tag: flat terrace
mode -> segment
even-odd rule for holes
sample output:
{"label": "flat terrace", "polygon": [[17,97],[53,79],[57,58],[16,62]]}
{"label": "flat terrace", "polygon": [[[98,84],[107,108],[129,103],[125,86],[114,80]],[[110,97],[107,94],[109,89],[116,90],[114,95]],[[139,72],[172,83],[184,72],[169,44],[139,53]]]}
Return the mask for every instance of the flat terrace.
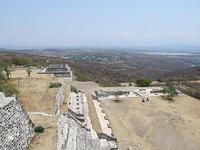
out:
{"label": "flat terrace", "polygon": [[113,130],[118,140],[119,150],[133,149],[136,150],[159,150],[163,149],[168,150],[200,150],[200,131],[199,127],[200,121],[200,111],[199,109],[200,105],[200,101],[191,97],[182,94],[176,97],[174,102],[170,103],[164,100],[160,97],[150,97],[150,101],[143,103],[138,100],[141,98],[120,98],[119,102],[115,102],[115,99],[101,100],[100,102],[104,109],[111,124]]}

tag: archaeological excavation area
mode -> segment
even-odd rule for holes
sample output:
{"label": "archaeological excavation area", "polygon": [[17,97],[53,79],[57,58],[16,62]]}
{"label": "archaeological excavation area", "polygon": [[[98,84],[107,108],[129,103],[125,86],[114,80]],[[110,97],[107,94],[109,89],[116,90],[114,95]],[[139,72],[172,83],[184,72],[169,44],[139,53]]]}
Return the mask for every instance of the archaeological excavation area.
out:
{"label": "archaeological excavation area", "polygon": [[[73,80],[73,74],[69,66],[65,64],[52,64],[45,68],[33,68],[30,78],[26,75],[25,68],[14,68],[10,82],[16,86],[20,92],[17,97],[7,97],[2,93],[0,93],[0,150],[94,150],[185,150],[200,150],[200,101],[182,93],[175,97],[175,102],[168,102],[162,98],[162,87],[155,87],[141,88],[132,86],[128,87],[101,87],[97,84],[92,82],[81,82]],[[38,133],[34,131],[36,126],[41,126],[45,129],[43,133]],[[121,95],[117,97],[114,93],[121,90]],[[49,85],[59,85],[52,87]]]}

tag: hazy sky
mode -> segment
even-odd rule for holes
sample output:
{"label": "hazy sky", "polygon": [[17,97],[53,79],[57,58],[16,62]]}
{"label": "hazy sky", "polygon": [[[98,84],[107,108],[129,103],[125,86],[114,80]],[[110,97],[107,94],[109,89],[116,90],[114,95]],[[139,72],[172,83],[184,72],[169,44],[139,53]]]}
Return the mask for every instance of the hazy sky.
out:
{"label": "hazy sky", "polygon": [[200,0],[0,0],[0,47],[10,48],[27,47],[69,47],[74,46],[78,47],[83,46],[98,46],[102,47],[111,46],[118,46],[125,47],[163,45],[172,45],[179,44],[200,45]]}

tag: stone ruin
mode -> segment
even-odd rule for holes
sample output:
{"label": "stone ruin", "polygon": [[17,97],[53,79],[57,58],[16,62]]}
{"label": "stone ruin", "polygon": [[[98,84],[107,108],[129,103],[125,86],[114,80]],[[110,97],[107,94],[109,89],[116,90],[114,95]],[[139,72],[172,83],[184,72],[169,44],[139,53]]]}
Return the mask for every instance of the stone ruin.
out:
{"label": "stone ruin", "polygon": [[[103,150],[105,149],[101,149],[100,142],[96,133],[92,128],[91,121],[89,117],[89,110],[87,105],[86,104],[87,99],[82,97],[82,93],[75,88],[71,86],[71,91],[73,91],[73,97],[70,96],[68,104],[68,109],[69,113],[65,114],[60,111],[57,113],[58,119],[59,117],[57,124],[58,127],[57,150]],[[80,105],[78,105],[84,107],[84,111],[82,110],[81,116],[80,116],[76,114],[77,112],[72,109],[72,102],[77,99],[77,95],[79,95],[78,100],[79,98]],[[65,93],[64,82],[61,87],[56,98],[58,109],[59,111],[59,107],[63,104],[63,94],[61,93]],[[74,111],[72,114],[72,110]]]}
{"label": "stone ruin", "polygon": [[18,100],[14,97],[5,97],[4,93],[0,92],[0,150],[25,150],[30,142],[34,134],[34,125],[28,115],[23,108],[23,107]]}
{"label": "stone ruin", "polygon": [[[84,93],[73,86],[71,86],[70,94],[68,102],[68,113],[66,114],[61,112],[61,111],[57,114],[58,120],[57,124],[58,128],[57,143],[57,150],[115,150],[117,149],[116,145],[112,146],[113,145],[107,145],[105,146],[104,142],[108,143],[107,140],[109,137],[101,134],[95,133],[97,132],[93,129],[89,114],[89,110],[87,100],[85,93]],[[61,96],[57,96],[58,108],[63,104],[63,97],[61,93],[65,93],[65,91],[63,91],[57,93]],[[111,144],[115,141],[111,141],[109,143]],[[61,89],[66,89],[64,88],[61,87]],[[63,82],[63,87],[64,87],[64,83]]]}
{"label": "stone ruin", "polygon": [[60,106],[63,105],[65,97],[65,92],[66,84],[66,80],[63,80],[62,85],[59,89],[57,94],[56,97],[56,101],[55,106],[56,104],[55,108],[56,110],[55,109],[55,114],[58,115],[61,113],[60,110]]}
{"label": "stone ruin", "polygon": [[121,91],[122,93],[123,94],[118,97],[124,98],[133,97],[140,97],[157,96],[162,96],[163,94],[163,88],[157,87],[154,87],[150,88],[105,88],[102,90],[103,89],[97,90],[96,90],[94,95],[97,100],[105,99],[114,98],[116,97],[114,93],[118,91]]}
{"label": "stone ruin", "polygon": [[54,74],[55,77],[72,77],[72,73],[71,69],[68,64],[51,64],[47,67],[41,72],[38,74]]}
{"label": "stone ruin", "polygon": [[57,150],[103,150],[105,149],[101,149],[100,143],[98,139],[93,139],[89,130],[82,125],[83,124],[69,114],[61,114],[59,118],[58,125],[61,128],[58,128],[58,135]]}
{"label": "stone ruin", "polygon": [[[114,150],[118,149],[116,142],[116,137],[114,137],[110,128],[106,127],[109,129],[110,133],[109,131],[110,134],[102,133],[103,132],[98,133],[93,129],[89,114],[89,110],[88,105],[87,98],[85,93],[77,89],[76,87],[72,86],[71,87],[71,92],[69,97],[68,106],[68,115],[73,117],[76,122],[78,122],[84,128],[88,130],[88,134],[92,137],[89,137],[93,139],[91,140],[96,142],[95,146],[96,145],[99,145],[99,149],[98,147],[92,149],[109,150]],[[107,126],[107,124],[105,125]],[[77,150],[79,150],[78,148]]]}

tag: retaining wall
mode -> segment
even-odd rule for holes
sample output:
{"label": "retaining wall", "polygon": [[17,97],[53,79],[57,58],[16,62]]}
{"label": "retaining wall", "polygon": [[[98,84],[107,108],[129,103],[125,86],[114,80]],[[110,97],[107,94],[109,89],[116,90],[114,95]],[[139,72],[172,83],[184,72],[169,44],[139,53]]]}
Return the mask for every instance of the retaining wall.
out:
{"label": "retaining wall", "polygon": [[34,134],[34,125],[28,115],[23,108],[19,101],[17,100],[13,97],[5,97],[5,95],[4,94],[0,92],[0,150],[25,150],[28,145],[30,142]]}

